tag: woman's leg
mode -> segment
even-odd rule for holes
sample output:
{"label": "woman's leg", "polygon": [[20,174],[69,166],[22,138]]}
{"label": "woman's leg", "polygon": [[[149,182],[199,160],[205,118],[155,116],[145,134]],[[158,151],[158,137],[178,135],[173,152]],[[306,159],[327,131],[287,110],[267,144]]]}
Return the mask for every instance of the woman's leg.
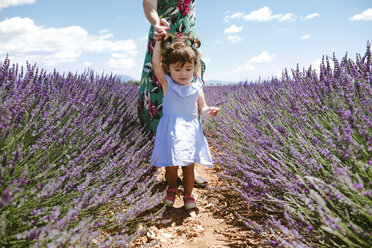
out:
{"label": "woman's leg", "polygon": [[183,181],[184,191],[184,195],[191,196],[193,190],[194,184],[194,168],[195,164],[194,163],[187,166],[182,166],[183,174]]}
{"label": "woman's leg", "polygon": [[208,180],[202,176],[203,175],[199,172],[201,171],[200,168],[202,165],[195,163],[194,174],[194,187],[206,188],[205,187],[207,186],[208,182]]}

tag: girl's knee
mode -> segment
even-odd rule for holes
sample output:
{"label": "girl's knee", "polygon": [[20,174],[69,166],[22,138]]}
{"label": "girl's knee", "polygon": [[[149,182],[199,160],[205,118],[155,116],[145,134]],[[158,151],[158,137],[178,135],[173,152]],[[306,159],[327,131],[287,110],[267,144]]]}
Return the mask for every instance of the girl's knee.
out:
{"label": "girl's knee", "polygon": [[194,170],[194,164],[191,164],[187,166],[183,166],[182,169],[184,172],[193,172]]}

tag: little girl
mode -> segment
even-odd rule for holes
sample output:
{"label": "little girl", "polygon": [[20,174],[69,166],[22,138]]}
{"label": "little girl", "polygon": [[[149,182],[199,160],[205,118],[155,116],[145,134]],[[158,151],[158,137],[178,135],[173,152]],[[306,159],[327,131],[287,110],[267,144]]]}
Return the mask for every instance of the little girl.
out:
{"label": "little girl", "polygon": [[[194,164],[196,163],[211,167],[213,166],[209,148],[203,133],[199,115],[204,117],[217,115],[219,108],[215,107],[208,107],[204,98],[204,94],[202,89],[203,83],[201,79],[198,75],[200,66],[199,67],[200,56],[196,48],[200,47],[200,40],[186,36],[178,37],[169,34],[162,40],[157,40],[153,52],[153,67],[155,74],[163,89],[163,116],[160,120],[157,128],[153,152],[151,159],[151,164],[160,167],[165,167],[166,171],[166,179],[169,186],[165,200],[166,206],[173,206],[175,199],[177,188],[177,175],[178,167],[181,166],[183,171],[184,201],[185,210],[196,208],[196,204],[195,200],[192,196],[192,192],[194,185]],[[165,51],[162,55],[162,47]]]}

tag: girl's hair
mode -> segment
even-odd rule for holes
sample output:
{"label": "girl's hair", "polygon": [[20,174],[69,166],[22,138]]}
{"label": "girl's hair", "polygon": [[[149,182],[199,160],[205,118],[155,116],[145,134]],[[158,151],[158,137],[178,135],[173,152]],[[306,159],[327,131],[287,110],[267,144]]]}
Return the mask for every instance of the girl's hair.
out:
{"label": "girl's hair", "polygon": [[199,39],[191,37],[186,35],[181,36],[176,36],[172,34],[167,34],[165,38],[162,41],[162,47],[164,52],[162,57],[162,61],[163,65],[169,66],[170,64],[179,63],[183,66],[187,62],[192,63],[196,66],[198,65],[200,58],[200,53],[196,50],[202,45]]}

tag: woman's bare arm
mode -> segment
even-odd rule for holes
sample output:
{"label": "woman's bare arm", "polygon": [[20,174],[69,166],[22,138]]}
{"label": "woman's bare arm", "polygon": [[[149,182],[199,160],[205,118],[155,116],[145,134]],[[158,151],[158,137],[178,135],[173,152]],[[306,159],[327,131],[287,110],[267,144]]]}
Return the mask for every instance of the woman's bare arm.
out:
{"label": "woman's bare arm", "polygon": [[169,24],[166,20],[162,19],[159,18],[157,11],[157,0],[143,0],[143,4],[142,2],[144,13],[147,19],[157,32],[164,36],[165,35],[167,30],[169,30]]}

